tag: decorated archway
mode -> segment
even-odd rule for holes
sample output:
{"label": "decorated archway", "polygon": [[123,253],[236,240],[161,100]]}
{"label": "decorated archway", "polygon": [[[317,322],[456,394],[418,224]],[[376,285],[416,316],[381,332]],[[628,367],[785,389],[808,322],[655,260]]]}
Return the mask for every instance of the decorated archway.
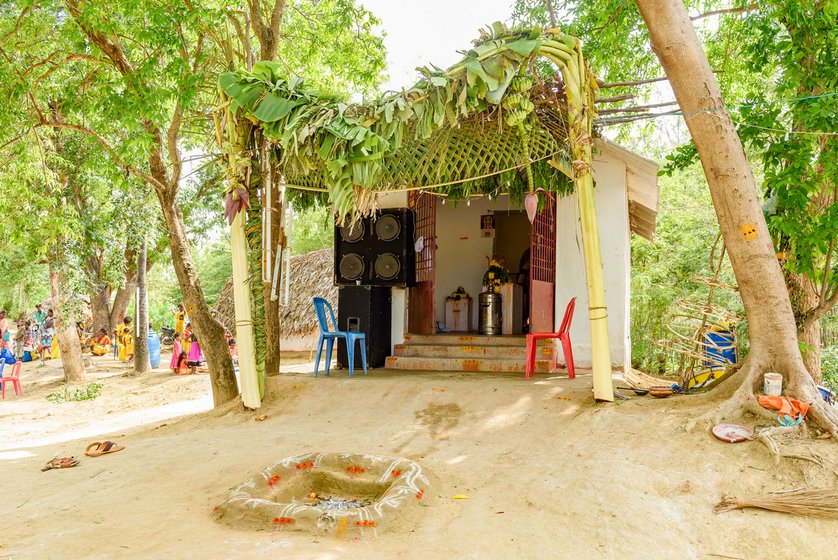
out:
{"label": "decorated archway", "polygon": [[[598,86],[583,56],[579,41],[557,29],[512,29],[497,22],[477,40],[461,61],[447,69],[422,69],[422,78],[411,88],[369,104],[351,104],[332,95],[308,89],[300,80],[288,77],[279,63],[257,62],[251,71],[224,72],[218,80],[225,99],[219,124],[219,136],[227,138],[229,164],[228,211],[232,221],[234,258],[244,259],[249,250],[244,235],[246,203],[255,199],[249,180],[257,135],[270,146],[260,154],[261,178],[257,202],[268,207],[280,200],[286,190],[326,195],[339,219],[349,221],[376,211],[378,193],[402,191],[428,191],[459,199],[475,194],[507,194],[531,207],[549,198],[543,194],[577,192],[585,260],[592,347],[594,396],[600,400],[613,401],[607,315],[591,167],[594,96]],[[251,321],[245,268],[233,276],[237,292],[237,324],[249,325]],[[257,375],[242,368],[242,388],[245,404],[258,397]],[[269,273],[270,259],[262,258],[263,276]],[[242,138],[243,125],[252,132]],[[240,347],[240,361],[248,350]]]}

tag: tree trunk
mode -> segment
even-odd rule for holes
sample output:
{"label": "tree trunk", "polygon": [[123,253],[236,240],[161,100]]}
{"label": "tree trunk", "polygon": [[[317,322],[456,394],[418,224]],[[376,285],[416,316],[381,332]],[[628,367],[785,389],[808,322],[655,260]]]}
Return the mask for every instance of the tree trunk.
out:
{"label": "tree trunk", "polygon": [[125,286],[117,290],[114,299],[109,316],[109,332],[113,332],[122,321],[126,315],[130,302],[136,291],[137,284],[136,279],[136,275],[132,273],[131,279],[126,281]]}
{"label": "tree trunk", "polygon": [[800,341],[803,346],[801,350],[804,364],[815,382],[819,384],[822,378],[821,365],[821,337],[820,322],[817,320],[801,325],[801,318],[808,311],[817,307],[819,302],[819,297],[816,288],[807,276],[797,274],[787,273],[786,278],[787,288],[789,292],[793,310],[800,326],[798,333]]}
{"label": "tree trunk", "polygon": [[54,325],[61,355],[62,365],[64,372],[64,379],[68,382],[74,382],[83,381],[86,373],[82,357],[81,346],[75,324],[75,315],[72,310],[65,307],[62,289],[62,274],[55,263],[50,263],[49,270],[50,285],[53,303]]}
{"label": "tree trunk", "polygon": [[143,240],[140,247],[137,260],[137,282],[138,292],[134,350],[134,375],[146,373],[150,368],[148,342],[147,286],[146,279],[146,259],[147,253],[145,240]]}
{"label": "tree trunk", "polygon": [[110,308],[109,301],[111,292],[109,286],[103,283],[99,283],[93,278],[94,283],[93,287],[89,295],[90,299],[90,305],[92,316],[92,324],[94,332],[101,328],[106,328],[110,333]]}
{"label": "tree trunk", "polygon": [[[283,253],[286,241],[282,224],[284,209],[278,192],[275,192],[272,201],[272,206],[269,210],[271,214],[271,233],[272,247],[268,247],[270,256],[269,263],[273,268],[271,275],[272,282],[263,283],[263,294],[264,302],[266,351],[265,358],[265,372],[267,376],[280,375],[280,342],[281,334],[279,297],[272,300],[274,281],[278,289],[281,283],[279,278],[273,275],[281,275]],[[279,263],[279,267],[273,266],[276,259]],[[273,189],[273,184],[266,186]]]}
{"label": "tree trunk", "polygon": [[174,195],[158,191],[157,192],[168,231],[173,263],[187,311],[195,333],[208,364],[215,407],[223,404],[235,398],[239,393],[233,365],[224,335],[224,326],[211,316],[209,307],[206,303],[188,242],[182,212],[174,199]]}
{"label": "tree trunk", "polygon": [[[751,347],[737,377],[741,383],[726,404],[715,413],[716,417],[739,413],[743,408],[758,414],[764,413],[754,397],[754,392],[763,372],[774,371],[784,374],[787,392],[812,404],[812,418],[838,438],[838,414],[825,405],[803,363],[797,343],[797,329],[784,279],[767,229],[755,180],[738,136],[727,112],[721,109],[725,103],[702,46],[681,0],[635,0],[650,31],[651,44],[666,73],[682,111],[689,114],[686,122],[700,157],[720,226],[748,319]],[[736,387],[732,379],[728,388]]]}

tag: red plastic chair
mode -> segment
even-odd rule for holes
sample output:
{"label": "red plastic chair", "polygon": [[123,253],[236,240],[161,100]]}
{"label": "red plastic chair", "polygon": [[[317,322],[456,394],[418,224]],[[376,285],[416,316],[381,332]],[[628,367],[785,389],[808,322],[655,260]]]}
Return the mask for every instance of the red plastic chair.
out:
{"label": "red plastic chair", "polygon": [[22,361],[18,361],[11,367],[11,375],[0,377],[0,391],[2,394],[2,398],[5,399],[5,393],[7,382],[12,382],[16,396],[20,396],[22,392],[19,378],[22,365]]}
{"label": "red plastic chair", "polygon": [[575,369],[569,332],[574,312],[576,297],[573,297],[567,305],[561,325],[558,331],[554,333],[537,333],[527,334],[527,339],[525,377],[528,379],[534,376],[536,359],[537,341],[540,339],[560,339],[569,375],[569,379],[575,379]]}

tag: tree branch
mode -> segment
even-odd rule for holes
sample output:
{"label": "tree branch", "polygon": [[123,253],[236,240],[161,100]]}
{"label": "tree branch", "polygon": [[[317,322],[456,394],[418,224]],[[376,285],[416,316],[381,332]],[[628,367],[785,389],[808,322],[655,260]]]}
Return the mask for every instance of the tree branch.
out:
{"label": "tree branch", "polygon": [[[606,83],[598,79],[597,82],[599,89],[604,89],[618,87],[625,87],[643,85],[668,80],[668,76],[632,81],[610,83]],[[723,73],[725,70],[714,69],[712,73]]]}
{"label": "tree branch", "polygon": [[829,313],[838,303],[838,288],[836,288],[828,299],[821,299],[821,300],[818,306],[805,313],[800,320],[798,332],[801,332],[812,325],[813,323]]}
{"label": "tree branch", "polygon": [[649,109],[669,106],[678,104],[678,101],[672,101],[660,103],[640,106],[621,108],[603,109],[597,111],[599,115],[603,115],[619,113],[629,113],[648,112]]}
{"label": "tree branch", "polygon": [[265,34],[265,30],[262,16],[260,0],[248,0],[248,5],[250,9],[250,24],[256,36],[262,41]]}
{"label": "tree branch", "polygon": [[630,100],[635,98],[635,94],[627,94],[618,96],[602,98],[595,99],[595,104],[606,103],[610,103],[623,101]]}
{"label": "tree branch", "polygon": [[17,33],[20,27],[20,25],[23,19],[31,10],[31,6],[27,6],[27,7],[23,9],[18,17],[14,26],[11,30],[0,39],[0,43],[5,43],[7,39],[8,39]]}
{"label": "tree branch", "polygon": [[135,168],[122,159],[114,148],[110,145],[106,139],[96,132],[83,126],[75,124],[63,122],[53,122],[42,120],[35,125],[35,127],[48,127],[58,129],[67,129],[80,132],[90,136],[97,140],[119,165],[136,176],[143,179],[151,184],[156,188],[161,188],[165,189],[165,185],[161,183],[153,177]]}
{"label": "tree branch", "polygon": [[550,17],[551,27],[556,29],[557,25],[557,21],[553,5],[552,0],[546,0],[548,11]]}
{"label": "tree branch", "polygon": [[183,108],[179,100],[175,107],[171,124],[167,132],[167,147],[169,156],[172,166],[172,172],[169,180],[169,184],[176,188],[182,172],[182,160],[177,146],[177,142],[183,117]]}
{"label": "tree branch", "polygon": [[278,48],[282,18],[285,6],[285,0],[275,0],[269,28],[268,46],[267,50],[263,45],[263,60],[273,60],[276,56]]}
{"label": "tree branch", "polygon": [[691,16],[689,20],[694,21],[715,15],[734,13],[740,13],[757,10],[759,7],[758,3],[754,2],[754,3],[742,7],[734,8],[722,9],[699,14],[695,16]]}

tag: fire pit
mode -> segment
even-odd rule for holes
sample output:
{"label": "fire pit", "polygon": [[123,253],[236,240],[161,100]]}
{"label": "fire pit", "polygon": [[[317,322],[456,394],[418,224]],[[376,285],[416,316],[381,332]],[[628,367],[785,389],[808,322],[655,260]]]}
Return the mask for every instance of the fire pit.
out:
{"label": "fire pit", "polygon": [[411,522],[424,503],[429,481],[418,464],[407,459],[378,457],[369,455],[316,453],[287,458],[272,465],[234,489],[226,499],[212,510],[218,520],[237,527],[290,530],[332,534],[340,538],[350,531],[376,531]]}

